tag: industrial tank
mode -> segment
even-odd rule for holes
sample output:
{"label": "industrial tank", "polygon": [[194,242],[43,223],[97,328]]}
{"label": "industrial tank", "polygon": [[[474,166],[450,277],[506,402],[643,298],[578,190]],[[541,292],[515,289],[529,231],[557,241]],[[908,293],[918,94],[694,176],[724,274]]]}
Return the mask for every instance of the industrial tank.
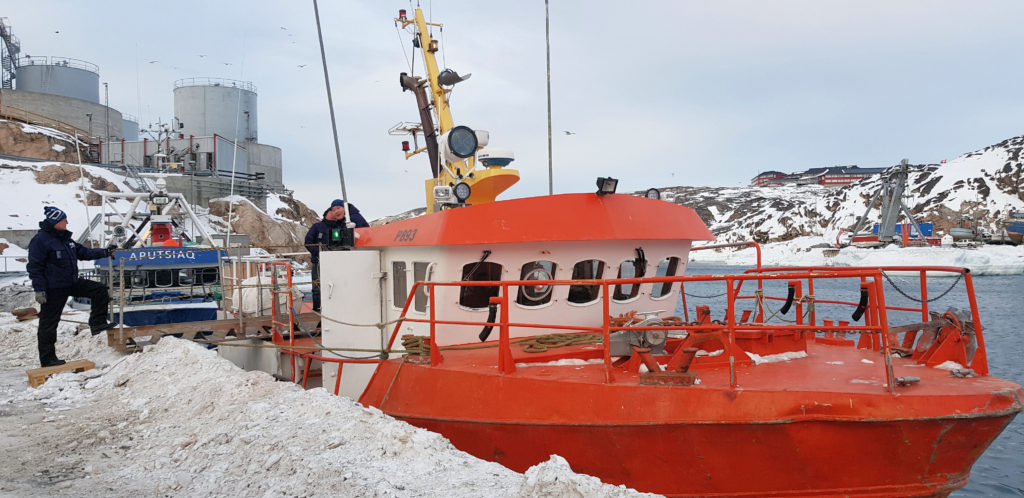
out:
{"label": "industrial tank", "polygon": [[255,87],[249,82],[215,78],[187,78],[175,82],[174,95],[174,131],[185,136],[211,136],[216,134],[230,140],[241,142],[247,141],[254,142],[258,141],[257,128],[257,96]]}
{"label": "industrial tank", "polygon": [[124,139],[128,141],[135,141],[139,140],[139,135],[140,129],[138,119],[134,116],[126,113],[122,113],[122,131]]}
{"label": "industrial tank", "polygon": [[16,86],[17,90],[57,95],[79,99],[99,104],[99,81],[98,66],[86,61],[62,57],[47,57],[23,57],[19,59],[19,65],[16,71]]}

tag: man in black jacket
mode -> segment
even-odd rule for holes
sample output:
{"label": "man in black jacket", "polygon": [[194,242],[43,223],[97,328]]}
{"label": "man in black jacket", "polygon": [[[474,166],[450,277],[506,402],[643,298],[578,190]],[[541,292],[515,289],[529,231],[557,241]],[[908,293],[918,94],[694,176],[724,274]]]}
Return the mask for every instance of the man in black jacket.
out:
{"label": "man in black jacket", "polygon": [[[332,229],[344,228],[346,224],[345,211],[345,201],[341,199],[335,199],[324,214],[322,220],[314,224],[307,233],[305,240],[306,248],[311,253],[313,285],[312,289],[313,310],[317,312],[321,311],[321,296],[319,282],[319,256],[320,248],[328,245]],[[369,225],[354,204],[348,204],[349,210],[355,227],[368,227]]]}
{"label": "man in black jacket", "polygon": [[106,287],[100,283],[78,277],[78,261],[98,259],[112,254],[114,248],[100,249],[88,249],[71,239],[72,232],[67,230],[67,216],[61,209],[48,205],[44,209],[45,219],[39,223],[40,229],[29,244],[27,268],[37,300],[41,305],[37,335],[40,362],[43,367],[62,365],[66,362],[56,356],[55,346],[61,314],[69,296],[90,298],[91,302],[89,323],[92,335],[98,334],[116,325],[107,322],[109,297]]}

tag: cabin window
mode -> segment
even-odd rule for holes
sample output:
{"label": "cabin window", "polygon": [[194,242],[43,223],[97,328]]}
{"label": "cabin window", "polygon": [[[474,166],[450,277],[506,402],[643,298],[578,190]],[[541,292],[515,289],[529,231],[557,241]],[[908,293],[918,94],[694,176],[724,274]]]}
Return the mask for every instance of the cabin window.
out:
{"label": "cabin window", "polygon": [[[674,276],[677,274],[680,258],[676,257],[668,257],[661,261],[658,266],[656,275],[657,277]],[[652,292],[652,298],[660,298],[666,296],[672,291],[673,282],[665,282],[663,283],[655,283]]]}
{"label": "cabin window", "polygon": [[397,308],[403,308],[408,296],[408,289],[406,269],[406,263],[402,261],[395,261],[392,263],[393,287],[393,306]]}
{"label": "cabin window", "polygon": [[[585,260],[575,264],[573,268],[572,279],[577,280],[598,279],[602,278],[604,267],[604,262],[597,260]],[[600,297],[600,285],[572,285],[569,290],[568,302],[580,304],[593,302]]]}
{"label": "cabin window", "polygon": [[[491,297],[498,297],[501,288],[497,286],[461,286],[460,291],[460,304],[465,307],[477,309],[487,308]],[[502,266],[496,263],[482,261],[467,264],[463,266],[462,281],[496,281],[501,280]]]}
{"label": "cabin window", "polygon": [[148,276],[148,272],[144,270],[140,270],[131,272],[131,288],[144,288],[148,286],[149,281]]}
{"label": "cabin window", "polygon": [[[524,306],[539,306],[550,302],[553,286],[549,284],[543,285],[529,285],[519,287],[518,294],[516,300],[517,303]],[[520,280],[550,280],[554,279],[555,271],[557,264],[550,261],[534,261],[523,265],[521,271]]]}
{"label": "cabin window", "polygon": [[193,271],[194,279],[204,284],[213,284],[219,282],[219,269],[215,268],[202,268]]}
{"label": "cabin window", "polygon": [[178,286],[190,286],[194,284],[194,271],[189,269],[182,269],[178,271]]}
{"label": "cabin window", "polygon": [[[613,296],[613,300],[618,301],[624,301],[634,298],[638,295],[639,285],[638,284],[618,284],[614,287]],[[641,263],[636,260],[628,260],[622,262],[619,267],[617,278],[632,278],[643,275],[642,269],[638,268]]]}
{"label": "cabin window", "polygon": [[154,271],[154,287],[169,287],[173,285],[173,274],[172,270],[168,269],[163,269]]}
{"label": "cabin window", "polygon": [[[420,312],[425,312],[428,304],[428,287],[425,285],[420,285],[416,291],[414,301],[414,310]],[[413,262],[414,280],[418,282],[427,281],[431,279],[432,275],[427,272],[430,268],[430,263],[424,262]]]}

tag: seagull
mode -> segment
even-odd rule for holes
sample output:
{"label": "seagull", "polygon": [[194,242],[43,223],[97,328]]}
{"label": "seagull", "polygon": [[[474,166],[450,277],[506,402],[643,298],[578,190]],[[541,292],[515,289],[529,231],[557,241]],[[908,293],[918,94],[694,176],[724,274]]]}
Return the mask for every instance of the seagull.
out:
{"label": "seagull", "polygon": [[147,61],[147,63],[151,64],[159,62],[158,60],[149,60],[151,61]]}
{"label": "seagull", "polygon": [[279,28],[282,30],[287,30],[287,28],[282,26]]}
{"label": "seagull", "polygon": [[574,135],[577,133],[566,130],[564,131],[563,131],[565,135]]}
{"label": "seagull", "polygon": [[227,66],[233,65],[231,64],[233,63],[228,62],[223,62],[221,63]]}
{"label": "seagull", "polygon": [[206,56],[206,54],[198,54],[198,57],[203,58],[207,57]]}
{"label": "seagull", "polygon": [[302,68],[306,66],[308,64],[301,64],[296,66],[299,68]]}

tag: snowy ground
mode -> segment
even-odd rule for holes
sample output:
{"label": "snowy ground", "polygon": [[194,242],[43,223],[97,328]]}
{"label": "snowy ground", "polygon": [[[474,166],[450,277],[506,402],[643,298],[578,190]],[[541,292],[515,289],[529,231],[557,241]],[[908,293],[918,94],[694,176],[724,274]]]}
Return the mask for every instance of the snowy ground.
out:
{"label": "snowy ground", "polygon": [[[36,321],[18,322],[10,313],[0,313],[0,441],[5,457],[0,469],[0,495],[21,497],[86,496],[290,496],[611,497],[644,496],[629,489],[603,484],[593,477],[573,473],[566,462],[557,455],[522,474],[458,451],[443,437],[396,420],[321,389],[305,390],[260,372],[246,372],[195,343],[169,338],[139,354],[123,355],[106,346],[104,337],[77,331],[77,324],[63,322],[59,328],[58,353],[63,359],[92,359],[98,368],[86,372],[58,374],[37,389],[27,387],[25,369],[37,367]],[[64,319],[86,321],[86,313],[72,313]]]}

